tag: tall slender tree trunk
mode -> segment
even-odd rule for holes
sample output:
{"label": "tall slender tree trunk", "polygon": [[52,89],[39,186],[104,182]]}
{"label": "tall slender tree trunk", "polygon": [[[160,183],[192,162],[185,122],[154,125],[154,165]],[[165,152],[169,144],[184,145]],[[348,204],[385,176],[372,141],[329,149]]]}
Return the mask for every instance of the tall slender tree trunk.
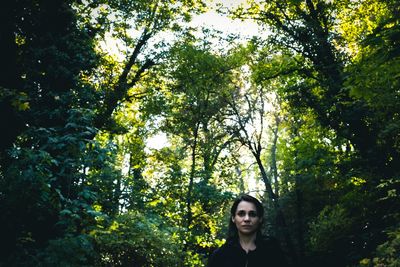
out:
{"label": "tall slender tree trunk", "polygon": [[276,216],[277,225],[282,229],[283,229],[285,241],[291,257],[295,265],[297,264],[298,260],[296,252],[291,238],[287,230],[287,225],[285,217],[279,204],[277,195],[273,192],[270,180],[265,170],[265,168],[262,162],[260,154],[253,152],[255,158],[261,174],[267,193],[269,198],[272,202],[277,214]]}
{"label": "tall slender tree trunk", "polygon": [[275,128],[272,129],[273,135],[273,139],[271,149],[271,167],[273,179],[274,187],[274,192],[277,197],[279,197],[279,189],[278,174],[276,156],[277,147],[278,133],[279,123],[280,123],[279,119],[276,115],[275,120],[276,123]]}
{"label": "tall slender tree trunk", "polygon": [[[300,264],[304,258],[305,251],[304,232],[304,227],[303,223],[304,219],[303,212],[303,193],[300,187],[301,182],[300,179],[301,178],[299,174],[295,174],[295,184],[296,206],[296,220],[297,228],[296,226],[297,237],[297,241],[299,245],[298,250],[299,254],[299,258]],[[294,125],[293,132],[293,138],[298,137],[298,127]],[[295,156],[294,154],[295,162],[295,166],[299,165],[298,164],[297,159],[298,158],[297,151],[295,151]]]}
{"label": "tall slender tree trunk", "polygon": [[193,135],[194,140],[193,141],[191,155],[191,169],[189,179],[188,189],[186,199],[187,214],[186,227],[189,232],[190,225],[192,224],[192,213],[191,209],[192,201],[192,194],[194,183],[194,179],[196,167],[196,152],[197,148],[198,134],[199,124],[197,124],[194,130]]}
{"label": "tall slender tree trunk", "polygon": [[[194,184],[194,180],[196,169],[196,159],[197,147],[198,137],[199,123],[197,123],[194,129],[193,134],[193,142],[191,148],[192,149],[191,154],[191,169],[189,177],[189,181],[187,193],[186,198],[186,210],[187,208],[186,215],[186,239],[189,237],[190,229],[191,223],[192,225],[193,216],[191,208],[192,206],[192,195]],[[189,243],[187,239],[183,249],[185,252],[187,249]]]}
{"label": "tall slender tree trunk", "polygon": [[304,231],[303,220],[304,222],[303,209],[303,195],[302,191],[297,187],[300,183],[300,179],[299,175],[296,175],[295,182],[296,191],[295,189],[296,197],[296,204],[297,232],[297,236],[299,247],[299,259],[300,263],[301,263],[304,257],[305,252]]}

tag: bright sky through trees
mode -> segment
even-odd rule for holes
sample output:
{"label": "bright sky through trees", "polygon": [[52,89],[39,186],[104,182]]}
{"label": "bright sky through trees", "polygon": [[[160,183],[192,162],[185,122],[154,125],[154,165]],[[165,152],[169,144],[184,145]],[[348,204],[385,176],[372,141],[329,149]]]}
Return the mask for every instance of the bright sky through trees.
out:
{"label": "bright sky through trees", "polygon": [[[245,3],[245,0],[217,0],[215,1],[210,1],[210,9],[206,12],[202,14],[195,16],[190,24],[195,27],[203,27],[215,29],[220,31],[227,35],[232,34],[239,35],[243,39],[251,38],[252,36],[259,35],[259,27],[254,21],[246,20],[248,21],[243,21],[236,19],[235,20],[230,18],[226,15],[218,13],[217,10],[217,6],[221,6],[225,8],[233,8]],[[148,139],[147,144],[148,148],[159,149],[163,147],[167,144],[167,137],[163,132]]]}
{"label": "bright sky through trees", "polygon": [[[262,35],[259,25],[253,21],[249,20],[232,19],[228,17],[229,16],[217,11],[219,9],[226,12],[228,8],[233,9],[238,6],[246,4],[246,0],[209,0],[208,7],[208,11],[202,14],[193,16],[192,20],[189,25],[200,28],[203,27],[218,30],[222,32],[226,35],[232,34],[237,35],[243,40],[250,38],[257,35]],[[102,48],[110,54],[122,60],[125,57],[120,53],[125,50],[125,45],[118,42],[116,39],[109,36],[106,40],[102,47]],[[171,37],[169,34],[161,33],[158,38],[167,40]],[[140,34],[139,30],[136,34]]]}
{"label": "bright sky through trees", "polygon": [[238,20],[239,19],[234,20],[223,14],[218,13],[216,9],[220,4],[224,8],[234,8],[242,4],[245,4],[246,0],[218,0],[212,2],[210,10],[203,14],[194,17],[192,23],[193,25],[198,26],[204,26],[216,29],[221,31],[227,34],[236,34],[240,35],[244,38],[251,37],[259,34],[259,29],[258,25],[254,22],[249,20],[244,21]]}

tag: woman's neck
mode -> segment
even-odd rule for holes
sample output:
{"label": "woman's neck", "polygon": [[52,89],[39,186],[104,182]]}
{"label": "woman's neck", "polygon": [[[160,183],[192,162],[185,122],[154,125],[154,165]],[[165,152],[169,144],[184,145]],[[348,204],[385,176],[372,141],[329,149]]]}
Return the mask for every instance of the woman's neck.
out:
{"label": "woman's neck", "polygon": [[255,233],[251,235],[244,235],[240,233],[239,234],[239,241],[242,248],[247,252],[251,251],[256,249],[255,239],[256,241],[256,233]]}

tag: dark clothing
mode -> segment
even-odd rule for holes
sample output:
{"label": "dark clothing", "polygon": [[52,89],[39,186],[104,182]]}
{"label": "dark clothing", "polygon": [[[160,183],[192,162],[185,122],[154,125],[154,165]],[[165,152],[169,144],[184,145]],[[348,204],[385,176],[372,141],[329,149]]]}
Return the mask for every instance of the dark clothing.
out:
{"label": "dark clothing", "polygon": [[256,249],[247,253],[242,248],[238,240],[229,241],[213,252],[209,259],[207,267],[284,267],[288,266],[284,254],[276,240],[272,238],[267,238],[262,240],[256,240]]}

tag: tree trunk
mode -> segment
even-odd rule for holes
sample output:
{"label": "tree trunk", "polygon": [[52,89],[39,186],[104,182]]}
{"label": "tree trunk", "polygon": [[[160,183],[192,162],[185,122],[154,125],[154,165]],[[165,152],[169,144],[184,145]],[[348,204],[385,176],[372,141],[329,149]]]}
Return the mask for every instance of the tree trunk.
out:
{"label": "tree trunk", "polygon": [[273,177],[274,187],[274,192],[277,197],[279,197],[279,189],[278,174],[276,158],[277,145],[278,135],[279,122],[280,124],[279,117],[275,116],[275,120],[276,124],[274,129],[272,129],[273,135],[273,139],[271,149],[271,168]]}
{"label": "tree trunk", "polygon": [[287,230],[287,225],[285,217],[279,204],[277,195],[273,192],[270,180],[269,179],[265,170],[265,168],[261,160],[261,158],[259,154],[253,152],[253,154],[257,162],[266,190],[267,193],[270,200],[271,200],[276,211],[276,216],[277,226],[283,229],[285,241],[290,255],[293,262],[296,266],[298,260],[296,252],[291,238]]}
{"label": "tree trunk", "polygon": [[[191,210],[192,202],[192,194],[194,183],[194,179],[196,168],[196,153],[198,137],[199,123],[197,123],[193,132],[193,138],[194,138],[192,146],[191,159],[191,169],[189,179],[188,189],[186,199],[186,206],[187,210],[186,219],[186,225],[187,233],[189,233],[191,224],[192,224],[193,215]],[[186,250],[186,246],[185,244],[185,248]]]}

